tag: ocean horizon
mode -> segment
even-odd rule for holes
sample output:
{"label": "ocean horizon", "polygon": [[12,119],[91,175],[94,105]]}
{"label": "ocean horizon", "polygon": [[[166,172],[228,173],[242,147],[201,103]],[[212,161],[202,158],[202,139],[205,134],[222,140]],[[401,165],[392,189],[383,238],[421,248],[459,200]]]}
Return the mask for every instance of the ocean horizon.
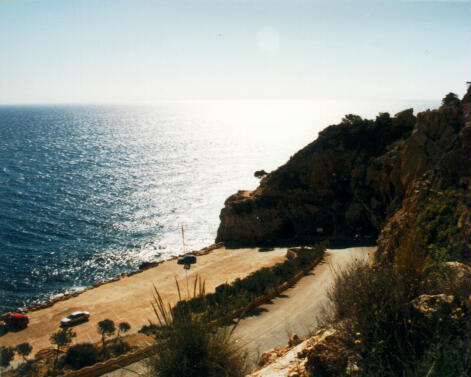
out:
{"label": "ocean horizon", "polygon": [[[187,251],[199,249],[213,243],[219,223],[219,213],[227,197],[239,190],[257,188],[258,180],[253,175],[255,170],[271,171],[283,164],[301,148],[316,139],[318,132],[331,124],[338,123],[345,114],[353,113],[372,118],[379,112],[395,113],[411,106],[410,102],[362,101],[307,101],[220,101],[170,102],[142,105],[0,105],[0,259],[0,312],[18,309],[69,292],[80,290],[95,283],[138,268],[142,262],[164,260]],[[437,103],[430,101],[415,101],[415,111],[436,107]],[[185,228],[185,247],[182,243],[181,226]]]}

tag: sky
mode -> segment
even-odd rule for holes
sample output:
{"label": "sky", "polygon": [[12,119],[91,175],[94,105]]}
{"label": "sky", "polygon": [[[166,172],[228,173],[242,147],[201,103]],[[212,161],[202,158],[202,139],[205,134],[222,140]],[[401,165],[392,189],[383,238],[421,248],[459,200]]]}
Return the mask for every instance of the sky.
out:
{"label": "sky", "polygon": [[270,100],[331,99],[434,100],[451,91],[462,95],[466,89],[466,81],[471,81],[471,1],[400,1],[374,0],[366,1],[274,0],[187,0],[18,0],[0,2],[0,104],[61,103],[135,103],[161,101],[208,100],[219,99]]}

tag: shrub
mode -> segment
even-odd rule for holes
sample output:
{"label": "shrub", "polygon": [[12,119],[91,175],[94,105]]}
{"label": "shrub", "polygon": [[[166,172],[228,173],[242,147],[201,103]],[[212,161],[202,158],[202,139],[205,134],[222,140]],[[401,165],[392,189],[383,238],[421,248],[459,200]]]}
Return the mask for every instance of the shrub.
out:
{"label": "shrub", "polygon": [[427,248],[427,254],[437,263],[456,260],[464,262],[469,262],[471,258],[470,237],[469,230],[466,221],[469,217],[469,203],[471,199],[471,194],[467,187],[463,189],[450,189],[445,191],[439,196],[429,201],[424,207],[417,219],[416,226]]}
{"label": "shrub", "polygon": [[[217,287],[214,293],[203,296],[196,296],[186,301],[181,301],[171,310],[190,310],[196,313],[201,313],[206,311],[208,321],[216,320],[235,310],[241,309],[257,298],[266,295],[278,287],[278,286],[292,278],[324,253],[325,249],[325,244],[320,244],[312,248],[307,248],[296,250],[297,257],[291,260],[287,260],[270,268],[263,268],[254,272],[243,279],[237,279],[231,284],[223,284]],[[151,331],[151,327],[147,326],[140,331]],[[206,309],[211,307],[211,311]]]}
{"label": "shrub", "polygon": [[120,322],[118,326],[118,339],[120,339],[120,337],[121,333],[125,333],[129,331],[131,329],[131,325],[129,323],[125,322]]}
{"label": "shrub", "polygon": [[13,360],[15,352],[15,349],[12,347],[7,347],[1,346],[0,349],[0,367],[5,368],[9,366],[11,361]]}
{"label": "shrub", "polygon": [[66,354],[65,359],[66,364],[70,365],[73,369],[78,369],[95,364],[98,360],[98,351],[94,345],[90,343],[79,343],[69,348]]}
{"label": "shrub", "polygon": [[158,326],[153,323],[149,323],[148,325],[143,325],[139,331],[137,332],[150,336],[154,334],[155,334],[158,329]]}
{"label": "shrub", "polygon": [[470,353],[471,351],[469,335],[471,331],[471,327],[468,320],[464,326],[467,336],[462,336],[456,337],[448,336],[444,337],[438,342],[432,343],[429,349],[425,353],[423,358],[419,363],[417,367],[416,376],[422,376],[461,377],[469,376],[471,369],[470,363],[471,357]]}
{"label": "shrub", "polygon": [[[179,310],[171,310],[166,308],[157,290],[155,290],[156,295],[154,309],[161,331],[156,340],[164,339],[162,346],[158,348],[150,363],[151,375],[162,377],[217,377],[222,376],[233,377],[244,376],[246,370],[245,363],[246,355],[237,348],[231,337],[232,332],[227,329],[208,328],[208,323],[205,316],[194,312],[189,305],[179,306]],[[199,282],[199,291],[196,292],[197,279],[195,281],[194,298],[201,298],[204,306],[204,285]],[[177,283],[177,288],[180,296],[180,290]]]}
{"label": "shrub", "polygon": [[30,354],[32,350],[32,346],[29,343],[25,342],[20,344],[15,347],[16,352],[22,357],[24,361],[28,361],[26,357]]}
{"label": "shrub", "polygon": [[24,377],[30,377],[28,376],[34,377],[38,376],[38,367],[33,360],[28,360],[25,362],[21,363],[15,371],[15,376]]}
{"label": "shrub", "polygon": [[131,346],[127,343],[121,340],[121,341],[112,344],[108,346],[109,351],[115,356],[118,356],[126,353],[130,351],[131,350]]}
{"label": "shrub", "polygon": [[[470,326],[467,320],[468,310],[460,301],[462,294],[458,291],[458,287],[448,286],[448,293],[454,295],[455,299],[453,303],[441,306],[439,310],[424,314],[412,306],[412,300],[425,293],[426,285],[433,286],[432,280],[438,281],[441,276],[436,273],[421,280],[407,270],[385,266],[369,266],[364,263],[357,263],[339,274],[329,297],[333,305],[334,316],[345,347],[352,350],[357,356],[362,376],[452,376],[465,376],[462,371],[470,372],[469,338]],[[430,372],[449,368],[448,375]]]}

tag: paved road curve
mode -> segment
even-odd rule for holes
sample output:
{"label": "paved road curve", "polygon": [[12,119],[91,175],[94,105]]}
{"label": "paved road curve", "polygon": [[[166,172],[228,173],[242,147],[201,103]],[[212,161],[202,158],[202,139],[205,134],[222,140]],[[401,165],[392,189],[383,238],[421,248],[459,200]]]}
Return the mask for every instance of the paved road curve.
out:
{"label": "paved road curve", "polygon": [[274,299],[271,303],[261,306],[259,315],[245,318],[239,324],[235,332],[236,337],[249,351],[252,362],[256,362],[259,355],[269,349],[286,345],[291,335],[296,334],[301,337],[306,336],[316,325],[318,320],[326,308],[328,301],[326,293],[332,286],[336,272],[343,268],[356,259],[367,259],[375,249],[370,247],[328,250],[324,260],[311,273],[302,279],[293,287],[284,292],[281,296]]}

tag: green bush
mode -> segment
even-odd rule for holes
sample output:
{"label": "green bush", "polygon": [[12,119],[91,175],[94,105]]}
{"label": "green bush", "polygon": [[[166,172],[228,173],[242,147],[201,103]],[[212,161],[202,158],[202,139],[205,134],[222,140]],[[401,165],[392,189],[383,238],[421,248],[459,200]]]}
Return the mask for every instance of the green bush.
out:
{"label": "green bush", "polygon": [[131,349],[130,345],[127,343],[123,341],[118,341],[114,343],[108,345],[108,349],[114,356],[118,356],[126,353],[130,351]]}
{"label": "green bush", "polygon": [[153,323],[149,323],[148,325],[143,325],[139,331],[137,332],[150,336],[156,333],[158,329],[158,327],[157,325]]}
{"label": "green bush", "polygon": [[471,200],[471,194],[468,188],[464,188],[450,189],[428,202],[418,218],[416,224],[419,234],[422,238],[427,248],[428,255],[438,264],[448,261],[454,261],[469,262],[471,259],[471,240],[466,218],[469,222],[469,204]]}
{"label": "green bush", "polygon": [[65,358],[65,363],[72,367],[74,369],[78,369],[95,364],[99,358],[99,354],[97,348],[93,344],[89,343],[80,343],[74,345],[68,349]]}
{"label": "green bush", "polygon": [[[362,376],[468,376],[470,371],[469,337],[470,331],[469,310],[461,301],[466,297],[460,288],[449,285],[446,290],[456,298],[452,304],[440,306],[439,310],[424,314],[415,309],[411,303],[413,299],[425,293],[428,285],[444,291],[445,287],[439,287],[440,282],[447,281],[436,274],[420,278],[404,270],[387,266],[378,266],[372,267],[366,264],[356,264],[339,274],[329,297],[333,304],[335,320],[345,347],[353,351],[357,357]],[[439,370],[448,370],[447,374],[438,373]],[[430,281],[436,279],[437,285]]]}
{"label": "green bush", "polygon": [[190,310],[197,313],[201,313],[205,312],[208,321],[216,320],[235,310],[241,309],[257,298],[268,294],[311,264],[312,262],[323,254],[325,250],[325,244],[320,244],[313,249],[309,248],[297,250],[297,257],[291,260],[287,260],[270,268],[263,268],[254,272],[243,279],[237,279],[231,284],[223,284],[215,288],[215,293],[207,294],[203,297],[198,296],[186,301],[181,301],[175,306],[173,310]]}
{"label": "green bush", "polygon": [[468,320],[463,328],[467,331],[468,336],[457,336],[459,337],[449,336],[443,337],[440,341],[434,342],[431,345],[426,351],[423,358],[418,364],[415,375],[420,376],[458,377],[470,376],[471,367],[470,363],[471,355],[470,339],[469,335],[471,331]]}

